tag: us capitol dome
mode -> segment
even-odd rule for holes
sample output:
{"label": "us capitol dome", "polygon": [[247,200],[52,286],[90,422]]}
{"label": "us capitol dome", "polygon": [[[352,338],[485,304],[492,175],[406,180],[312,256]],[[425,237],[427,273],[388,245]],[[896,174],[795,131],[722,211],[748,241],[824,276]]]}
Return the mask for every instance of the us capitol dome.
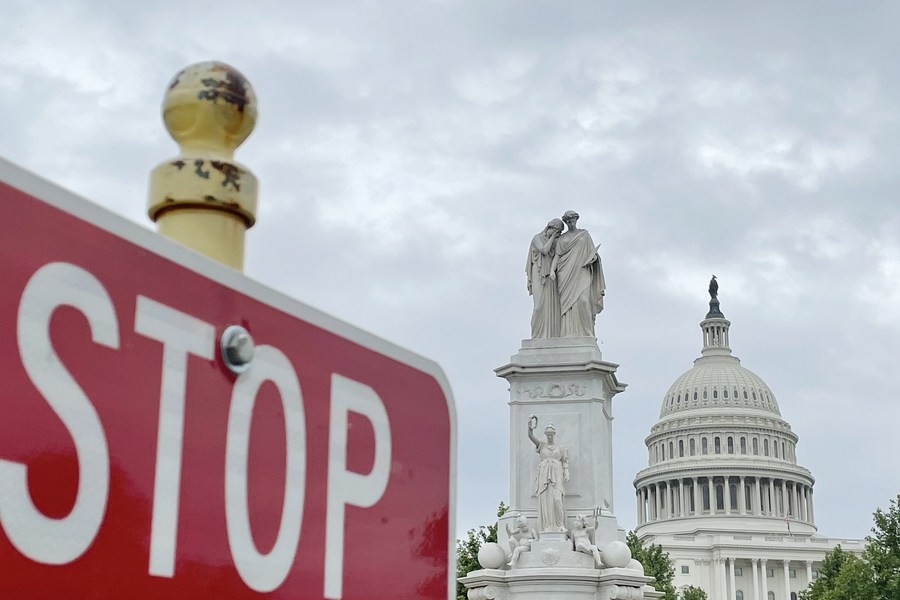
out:
{"label": "us capitol dome", "polygon": [[634,480],[637,508],[636,534],[643,542],[661,545],[675,563],[675,587],[690,585],[701,587],[715,600],[793,600],[814,579],[826,552],[839,543],[850,552],[863,549],[860,540],[833,540],[817,534],[813,498],[814,476],[797,462],[797,436],[782,416],[774,394],[761,377],[743,366],[730,347],[730,323],[720,309],[716,277],[711,281],[709,311],[701,322],[702,351],[692,367],[675,380],[663,398],[659,418],[645,441],[649,454],[648,467],[638,472]]}

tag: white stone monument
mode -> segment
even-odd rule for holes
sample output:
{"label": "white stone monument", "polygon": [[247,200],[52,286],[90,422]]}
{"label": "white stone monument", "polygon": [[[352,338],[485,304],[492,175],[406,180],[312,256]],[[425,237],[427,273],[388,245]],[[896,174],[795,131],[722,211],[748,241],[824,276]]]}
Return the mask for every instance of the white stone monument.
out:
{"label": "white stone monument", "polygon": [[498,544],[486,544],[478,558],[482,568],[462,578],[470,600],[555,600],[572,599],[597,600],[659,598],[662,594],[655,591],[624,543],[625,533],[614,516],[612,480],[612,398],[626,387],[614,376],[618,365],[604,361],[594,336],[595,317],[603,308],[605,285],[600,257],[588,231],[577,228],[578,213],[567,211],[560,220],[568,227],[563,233],[556,218],[532,239],[526,264],[529,291],[534,298],[531,339],[524,340],[520,351],[495,372],[510,383],[510,510],[498,523]]}

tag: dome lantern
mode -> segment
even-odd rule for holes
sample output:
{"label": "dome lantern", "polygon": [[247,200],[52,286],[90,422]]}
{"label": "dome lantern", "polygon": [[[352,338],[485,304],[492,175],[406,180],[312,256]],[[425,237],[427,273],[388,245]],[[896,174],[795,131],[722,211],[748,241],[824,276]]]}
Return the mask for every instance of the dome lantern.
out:
{"label": "dome lantern", "polygon": [[716,355],[725,356],[731,355],[731,350],[729,344],[729,333],[730,323],[721,311],[719,301],[717,296],[718,286],[715,275],[713,274],[709,287],[710,296],[709,311],[700,325],[703,332],[703,345],[702,356]]}

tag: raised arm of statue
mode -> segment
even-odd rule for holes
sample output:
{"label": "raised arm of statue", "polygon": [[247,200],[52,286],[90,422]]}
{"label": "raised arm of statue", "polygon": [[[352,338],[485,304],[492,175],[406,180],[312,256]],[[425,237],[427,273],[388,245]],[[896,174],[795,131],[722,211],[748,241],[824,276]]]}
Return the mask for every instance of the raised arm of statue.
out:
{"label": "raised arm of statue", "polygon": [[592,524],[586,527],[588,535],[593,543],[593,535],[597,528],[598,524],[598,514],[599,508],[595,508],[592,515],[593,519]]}
{"label": "raised arm of statue", "polygon": [[532,243],[534,249],[543,255],[549,254],[553,248],[554,244],[560,233],[560,230],[548,227],[546,231],[547,233],[543,235],[536,235],[533,239]]}
{"label": "raised arm of statue", "polygon": [[537,425],[537,419],[536,415],[531,415],[528,422],[528,437],[539,450],[541,442],[536,438],[534,434],[534,430]]}

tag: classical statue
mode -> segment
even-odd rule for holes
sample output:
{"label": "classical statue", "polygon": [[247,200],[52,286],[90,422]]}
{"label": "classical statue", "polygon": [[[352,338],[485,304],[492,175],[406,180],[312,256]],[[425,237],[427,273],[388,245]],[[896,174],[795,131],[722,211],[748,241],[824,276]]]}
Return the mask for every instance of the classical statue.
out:
{"label": "classical statue", "polygon": [[717,298],[717,294],[719,286],[716,279],[718,278],[713,274],[709,284],[708,290],[711,298]]}
{"label": "classical statue", "polygon": [[561,337],[594,336],[594,325],[596,316],[603,308],[603,299],[605,292],[605,284],[600,257],[590,235],[586,230],[577,228],[578,213],[574,211],[566,211],[562,218],[567,227],[566,232],[560,235],[556,243],[556,275],[560,298],[561,317],[560,332]]}
{"label": "classical statue", "polygon": [[526,517],[520,514],[516,514],[513,519],[514,527],[510,527],[510,522],[506,522],[506,529],[509,536],[509,545],[511,553],[511,557],[508,565],[513,566],[517,560],[522,551],[530,551],[531,541],[538,539],[537,533],[529,525]]}
{"label": "classical statue", "polygon": [[533,415],[528,420],[528,437],[534,444],[540,457],[540,462],[536,479],[536,488],[535,492],[538,502],[538,529],[540,533],[551,532],[567,532],[564,503],[565,484],[569,479],[569,459],[567,450],[554,443],[556,431],[552,423],[548,424],[544,430],[546,442],[538,440],[534,434],[534,430],[537,426],[537,417]]}
{"label": "classical statue", "polygon": [[602,566],[601,556],[598,547],[593,543],[592,538],[597,526],[597,521],[598,511],[595,510],[593,516],[593,523],[589,526],[588,521],[589,517],[586,515],[576,516],[573,528],[570,533],[572,539],[574,544],[575,551],[581,552],[592,555],[598,568]]}
{"label": "classical statue", "polygon": [[552,219],[543,230],[534,236],[531,242],[526,263],[527,285],[529,294],[533,296],[534,306],[531,323],[532,339],[541,338],[560,337],[560,304],[555,271],[555,243],[563,228],[563,222],[559,219]]}

